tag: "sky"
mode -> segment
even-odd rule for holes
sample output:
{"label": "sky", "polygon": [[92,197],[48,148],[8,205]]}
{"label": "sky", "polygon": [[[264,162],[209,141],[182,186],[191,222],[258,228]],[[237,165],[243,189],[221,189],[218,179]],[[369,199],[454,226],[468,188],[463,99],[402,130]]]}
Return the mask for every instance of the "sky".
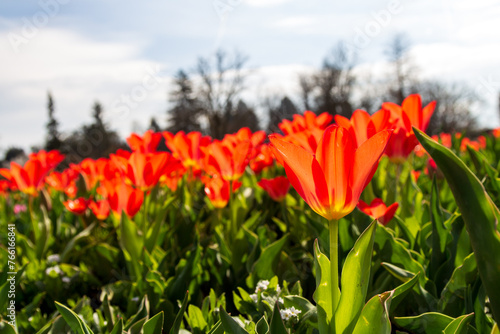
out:
{"label": "sky", "polygon": [[179,69],[193,70],[199,57],[208,57],[217,50],[238,51],[248,56],[247,68],[251,69],[247,82],[246,98],[255,101],[270,95],[298,95],[298,75],[319,67],[330,50],[341,40],[358,52],[357,68],[381,74],[386,65],[385,47],[396,34],[405,33],[411,43],[410,57],[420,71],[420,78],[466,83],[483,98],[479,119],[482,125],[492,127],[499,126],[498,95],[500,88],[500,2],[492,0],[424,0],[414,1],[392,0],[386,1],[372,0],[336,1],[314,0],[151,0],[142,2],[127,0],[47,0],[31,1],[3,0],[0,5],[0,154],[10,147],[29,148],[44,142],[47,119],[47,92],[51,92],[55,102],[55,112],[62,132],[69,133],[85,123],[91,122],[91,108],[96,101],[102,103],[107,123],[124,138],[133,131],[143,131],[153,116],[164,126],[168,107],[168,92],[172,84],[172,78]]}

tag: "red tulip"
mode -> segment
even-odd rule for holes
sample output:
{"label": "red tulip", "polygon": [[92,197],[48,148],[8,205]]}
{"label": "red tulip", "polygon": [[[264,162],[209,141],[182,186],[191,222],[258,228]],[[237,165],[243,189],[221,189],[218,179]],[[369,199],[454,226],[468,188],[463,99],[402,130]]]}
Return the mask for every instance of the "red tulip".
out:
{"label": "red tulip", "polygon": [[[215,177],[211,178],[205,177],[203,180],[205,184],[204,190],[207,196],[212,204],[215,208],[224,208],[228,204],[231,192],[230,189],[230,182],[219,177]],[[241,182],[233,181],[233,192],[237,190],[241,186]]]}
{"label": "red tulip", "polygon": [[371,115],[365,111],[359,109],[354,111],[350,120],[340,115],[335,115],[335,120],[338,125],[346,128],[350,131],[352,136],[356,139],[357,146],[361,145],[366,140],[382,130],[387,129],[391,126],[390,117],[390,112],[386,110],[382,109]]}
{"label": "red tulip", "polygon": [[14,187],[25,193],[33,196],[37,196],[39,190],[43,187],[45,176],[63,160],[65,157],[55,150],[48,152],[42,151],[30,154],[30,158],[23,167],[12,161],[10,169],[4,168],[0,169],[0,174],[10,181]]}
{"label": "red tulip", "polygon": [[224,179],[228,181],[233,181],[239,179],[244,173],[245,169],[248,164],[248,155],[251,148],[251,144],[248,140],[234,144],[227,141],[222,141],[216,140],[205,149],[206,158],[205,163],[205,171],[210,175],[219,175]]}
{"label": "red tulip", "polygon": [[162,133],[155,133],[151,130],[147,130],[142,137],[134,133],[129,136],[126,140],[130,148],[134,151],[138,151],[144,153],[152,153],[156,152],[159,143],[162,137]]}
{"label": "red tulip", "polygon": [[261,179],[258,183],[259,186],[265,190],[274,201],[280,202],[284,200],[288,192],[290,186],[290,182],[285,176],[279,176],[273,179]]}
{"label": "red tulip", "polygon": [[377,220],[384,225],[387,225],[393,217],[395,213],[399,206],[399,203],[394,203],[387,207],[383,201],[379,198],[375,198],[368,206],[364,201],[360,200],[357,206],[361,211],[368,215]]}
{"label": "red tulip", "polygon": [[96,218],[100,220],[104,220],[109,216],[110,208],[109,202],[107,200],[103,200],[97,201],[92,200],[89,205],[89,207],[92,211],[96,217]]}
{"label": "red tulip", "polygon": [[122,181],[121,179],[116,179],[114,180],[104,180],[98,190],[98,193],[104,196],[108,200],[110,208],[115,214],[120,215],[124,212],[130,217],[133,217],[140,209],[144,200],[144,195],[143,191],[136,189]]}
{"label": "red tulip", "polygon": [[64,206],[71,212],[75,214],[80,215],[84,213],[87,210],[89,202],[90,201],[86,199],[81,197],[76,199],[63,202]]}
{"label": "red tulip", "polygon": [[186,134],[182,131],[175,134],[165,131],[163,135],[166,141],[166,145],[172,153],[173,157],[180,160],[187,170],[191,169],[195,175],[200,173],[203,166],[203,156],[202,149],[211,143],[211,138],[207,136],[202,136],[201,132],[191,132]]}
{"label": "red tulip", "polygon": [[326,129],[316,151],[315,155],[296,145],[288,142],[273,135],[269,136],[277,158],[284,165],[286,173],[291,183],[300,195],[310,206],[315,212],[329,220],[337,220],[350,213],[356,206],[362,191],[369,182],[375,171],[380,157],[384,151],[391,134],[391,130],[384,130],[373,136],[358,147],[356,147],[356,142],[347,129],[333,125]]}
{"label": "red tulip", "polygon": [[382,108],[391,112],[392,117],[396,127],[385,152],[390,159],[396,163],[403,163],[418,143],[412,128],[413,126],[423,131],[427,129],[436,104],[435,101],[429,103],[426,107],[422,108],[421,97],[417,93],[409,96],[403,101],[402,106],[389,102],[383,103]]}

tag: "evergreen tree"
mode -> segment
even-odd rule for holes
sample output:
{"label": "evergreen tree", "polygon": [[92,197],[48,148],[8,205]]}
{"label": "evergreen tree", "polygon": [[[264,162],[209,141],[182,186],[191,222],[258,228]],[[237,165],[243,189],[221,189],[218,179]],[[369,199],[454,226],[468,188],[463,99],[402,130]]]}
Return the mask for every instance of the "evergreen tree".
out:
{"label": "evergreen tree", "polygon": [[175,133],[182,131],[188,132],[195,131],[200,131],[201,129],[198,118],[199,118],[200,108],[197,100],[193,95],[193,85],[187,73],[182,70],[179,70],[175,77],[175,89],[170,94],[170,102],[174,103],[174,106],[168,110],[168,123],[169,125],[166,130]]}
{"label": "evergreen tree", "polygon": [[253,108],[249,107],[246,103],[241,100],[239,100],[236,107],[233,111],[230,105],[230,113],[227,115],[228,123],[227,133],[234,133],[243,127],[247,127],[253,132],[260,130],[259,123],[257,117]]}
{"label": "evergreen tree", "polygon": [[48,96],[48,104],[47,102],[48,114],[49,120],[47,124],[47,136],[45,145],[45,149],[48,150],[60,149],[61,145],[60,134],[58,130],[59,122],[55,118],[54,102],[51,94],[49,91]]}
{"label": "evergreen tree", "polygon": [[148,130],[152,130],[154,132],[160,132],[162,131],[161,128],[157,122],[155,118],[156,117],[152,117],[150,121],[150,126],[149,124]]}
{"label": "evergreen tree", "polygon": [[278,132],[280,131],[278,124],[282,122],[285,118],[291,120],[294,114],[298,114],[299,112],[297,108],[293,102],[286,96],[281,99],[281,100],[278,106],[269,106],[268,108],[269,120],[267,130],[269,133]]}

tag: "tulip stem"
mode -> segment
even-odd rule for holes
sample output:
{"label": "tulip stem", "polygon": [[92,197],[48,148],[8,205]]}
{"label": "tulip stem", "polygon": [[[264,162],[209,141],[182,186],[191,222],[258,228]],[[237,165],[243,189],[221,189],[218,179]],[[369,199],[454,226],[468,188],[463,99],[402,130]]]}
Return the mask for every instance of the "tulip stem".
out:
{"label": "tulip stem", "polygon": [[335,219],[329,220],[330,248],[330,262],[331,288],[331,297],[333,305],[332,309],[333,311],[332,322],[332,326],[329,328],[335,328],[334,324],[335,318],[335,313],[340,297],[339,289],[338,260],[338,225],[339,221]]}

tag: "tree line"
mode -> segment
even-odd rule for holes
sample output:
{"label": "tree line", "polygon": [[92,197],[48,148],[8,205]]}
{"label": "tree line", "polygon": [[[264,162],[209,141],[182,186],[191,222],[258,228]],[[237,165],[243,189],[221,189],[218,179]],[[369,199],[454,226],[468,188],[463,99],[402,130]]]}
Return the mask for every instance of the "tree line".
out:
{"label": "tree line", "polygon": [[[473,111],[481,102],[481,98],[464,83],[450,83],[438,80],[422,80],[418,78],[419,71],[408,53],[410,45],[406,36],[400,33],[394,37],[385,49],[389,67],[386,74],[380,78],[356,70],[356,55],[342,42],[337,43],[323,60],[321,67],[309,73],[302,73],[297,76],[298,96],[270,95],[259,101],[246,101],[243,96],[249,71],[246,67],[248,57],[238,52],[231,53],[221,50],[208,57],[200,57],[192,70],[179,69],[173,80],[173,86],[169,93],[170,108],[166,110],[165,123],[154,118],[150,120],[149,129],[156,131],[184,132],[199,131],[219,140],[227,133],[232,133],[245,126],[254,131],[262,129],[268,132],[279,132],[278,124],[284,119],[291,119],[293,115],[309,109],[317,113],[326,112],[342,115],[349,118],[355,109],[363,109],[371,113],[377,111],[382,102],[388,101],[400,104],[408,94],[419,93],[425,104],[433,100],[437,100],[437,108],[430,123],[429,134],[456,131],[474,133],[478,126]],[[76,163],[86,158],[98,159],[120,149],[127,149],[125,142],[103,119],[103,107],[98,101],[92,106],[92,122],[68,134],[60,133],[53,96],[48,92],[47,108],[48,112],[47,133],[42,149],[57,149],[68,156],[66,163]],[[4,160],[9,161],[23,151],[18,148],[9,148]],[[259,121],[257,114],[264,116],[265,122]]]}

